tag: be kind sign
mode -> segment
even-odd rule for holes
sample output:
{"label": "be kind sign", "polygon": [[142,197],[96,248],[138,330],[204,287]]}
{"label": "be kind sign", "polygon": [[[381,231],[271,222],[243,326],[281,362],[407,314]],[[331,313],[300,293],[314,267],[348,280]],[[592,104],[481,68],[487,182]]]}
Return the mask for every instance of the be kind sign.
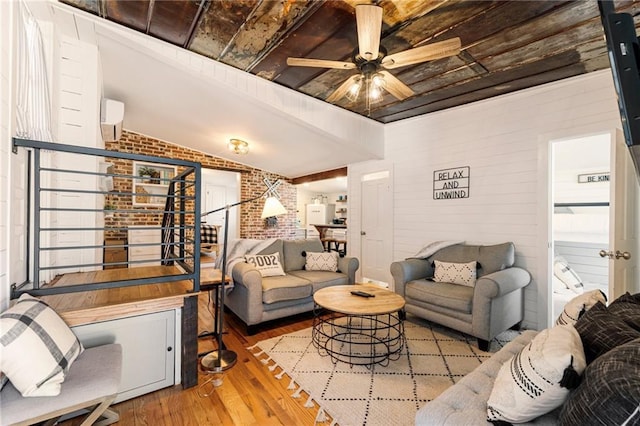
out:
{"label": "be kind sign", "polygon": [[439,170],[434,171],[433,188],[434,188],[433,197],[435,200],[446,199],[451,199],[468,198],[469,196],[470,166]]}

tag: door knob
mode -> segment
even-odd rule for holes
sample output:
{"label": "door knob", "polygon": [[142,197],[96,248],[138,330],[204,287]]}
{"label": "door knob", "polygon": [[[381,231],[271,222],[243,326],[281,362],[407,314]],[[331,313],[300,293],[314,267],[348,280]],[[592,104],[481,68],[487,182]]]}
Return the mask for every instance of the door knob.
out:
{"label": "door knob", "polygon": [[614,255],[613,252],[602,249],[599,252],[600,257],[606,257],[613,258]]}
{"label": "door knob", "polygon": [[361,231],[360,233],[362,236],[366,235],[366,232],[365,231]]}
{"label": "door knob", "polygon": [[631,257],[630,253],[626,251],[624,252],[622,252],[618,250],[616,250],[615,254],[615,258],[618,259],[622,258],[626,260],[629,260]]}

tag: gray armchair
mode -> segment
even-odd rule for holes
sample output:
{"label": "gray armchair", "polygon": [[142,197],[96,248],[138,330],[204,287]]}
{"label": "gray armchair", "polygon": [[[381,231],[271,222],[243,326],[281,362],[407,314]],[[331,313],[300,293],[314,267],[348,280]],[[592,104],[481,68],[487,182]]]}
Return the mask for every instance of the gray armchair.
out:
{"label": "gray armchair", "polygon": [[[530,283],[530,274],[522,268],[514,267],[515,248],[512,242],[488,246],[457,244],[441,249],[426,259],[409,259],[392,263],[391,268],[395,292],[404,297],[406,302],[405,310],[420,317],[473,336],[477,338],[480,349],[487,350],[489,341],[501,332],[519,325],[524,316],[524,287]],[[478,261],[477,278],[474,288],[461,285],[431,280],[434,272],[432,264],[435,260],[455,263]]]}

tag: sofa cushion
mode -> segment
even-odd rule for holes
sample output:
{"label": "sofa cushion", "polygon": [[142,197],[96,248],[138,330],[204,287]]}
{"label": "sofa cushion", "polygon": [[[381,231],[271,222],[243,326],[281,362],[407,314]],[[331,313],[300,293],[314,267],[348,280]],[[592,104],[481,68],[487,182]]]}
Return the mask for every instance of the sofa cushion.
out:
{"label": "sofa cushion", "polygon": [[606,303],[607,299],[603,292],[599,290],[593,290],[574,297],[565,304],[563,311],[558,317],[555,324],[557,325],[570,324],[574,325],[581,316],[598,302]]}
{"label": "sofa cushion", "polygon": [[306,262],[306,258],[303,254],[303,252],[323,252],[324,248],[321,241],[318,239],[300,239],[298,240],[284,240],[283,244],[284,256],[283,264],[285,272],[302,270]]}
{"label": "sofa cushion", "polygon": [[477,262],[475,261],[464,263],[452,263],[435,260],[435,264],[433,281],[438,282],[446,282],[454,284],[463,285],[471,287],[475,287],[476,277],[476,268]]}
{"label": "sofa cushion", "polygon": [[590,309],[576,322],[575,327],[580,335],[584,346],[587,362],[590,363],[600,356],[602,356],[613,348],[640,337],[640,331],[635,330],[622,319],[608,311],[605,305],[599,302]]}
{"label": "sofa cushion", "polygon": [[611,303],[608,307],[609,312],[619,318],[636,330],[640,331],[640,293],[633,295],[627,292],[628,293],[622,295]]}
{"label": "sofa cushion", "polygon": [[515,260],[515,246],[510,242],[500,244],[484,246],[474,245],[453,245],[442,249],[429,258],[430,263],[436,260],[447,262],[464,263],[474,261],[478,262],[477,278],[512,266]]}
{"label": "sofa cushion", "polygon": [[59,394],[65,375],[74,361],[84,349],[74,333],[59,315],[43,301],[24,293],[15,304],[0,315],[0,370],[4,372],[16,389],[25,397],[55,396]]}
{"label": "sofa cushion", "polygon": [[292,271],[288,274],[302,278],[311,282],[313,287],[313,292],[325,287],[335,285],[345,285],[349,284],[348,276],[346,274],[338,272],[322,271],[310,271],[303,270],[299,271]]}
{"label": "sofa cushion", "polygon": [[336,272],[338,268],[338,253],[334,251],[330,252],[306,252],[306,261],[304,269],[310,271],[327,271]]}
{"label": "sofa cushion", "polygon": [[300,299],[308,297],[312,294],[312,286],[310,281],[294,275],[288,274],[283,276],[264,277],[262,280],[262,289],[263,287],[262,297],[263,303],[268,304],[281,301]]}
{"label": "sofa cushion", "polygon": [[411,281],[406,284],[405,291],[405,297],[408,298],[426,302],[435,305],[441,306],[458,311],[466,313],[471,313],[474,288],[465,286],[448,283],[440,283],[424,279]]}
{"label": "sofa cushion", "polygon": [[560,424],[569,425],[605,425],[640,424],[640,413],[638,409],[640,405],[640,339],[636,339],[613,349],[590,364],[584,372],[582,383],[572,392],[563,407],[559,417]]}
{"label": "sofa cushion", "polygon": [[580,337],[572,325],[562,325],[543,330],[527,345],[509,361],[502,365],[494,383],[493,388],[487,402],[487,419],[492,422],[497,421],[504,421],[512,423],[523,423],[534,419],[551,411],[563,404],[570,392],[568,383],[563,382],[567,371],[574,370],[573,375],[582,373],[586,366],[585,356]]}
{"label": "sofa cushion", "polygon": [[245,261],[253,265],[260,273],[262,277],[276,276],[280,276],[285,275],[280,262],[280,252],[276,252],[271,254],[257,255],[245,255]]}

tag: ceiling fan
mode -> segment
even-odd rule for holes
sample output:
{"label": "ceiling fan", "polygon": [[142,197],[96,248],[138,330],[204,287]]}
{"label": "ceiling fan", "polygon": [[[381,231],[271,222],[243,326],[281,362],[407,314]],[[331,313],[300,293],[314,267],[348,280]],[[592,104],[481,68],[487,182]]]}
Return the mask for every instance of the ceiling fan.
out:
{"label": "ceiling fan", "polygon": [[387,70],[393,69],[426,61],[438,59],[456,55],[460,52],[461,42],[458,37],[410,49],[389,55],[384,47],[380,45],[380,37],[382,25],[382,7],[371,4],[360,4],[355,7],[358,41],[358,46],[354,51],[351,62],[316,59],[288,57],[287,64],[292,66],[316,67],[338,69],[358,69],[360,73],[352,76],[340,85],[326,100],[333,103],[346,95],[348,99],[355,101],[364,84],[367,95],[367,108],[370,109],[370,102],[380,97],[380,89],[384,88],[396,98],[402,100],[414,95],[414,91]]}

